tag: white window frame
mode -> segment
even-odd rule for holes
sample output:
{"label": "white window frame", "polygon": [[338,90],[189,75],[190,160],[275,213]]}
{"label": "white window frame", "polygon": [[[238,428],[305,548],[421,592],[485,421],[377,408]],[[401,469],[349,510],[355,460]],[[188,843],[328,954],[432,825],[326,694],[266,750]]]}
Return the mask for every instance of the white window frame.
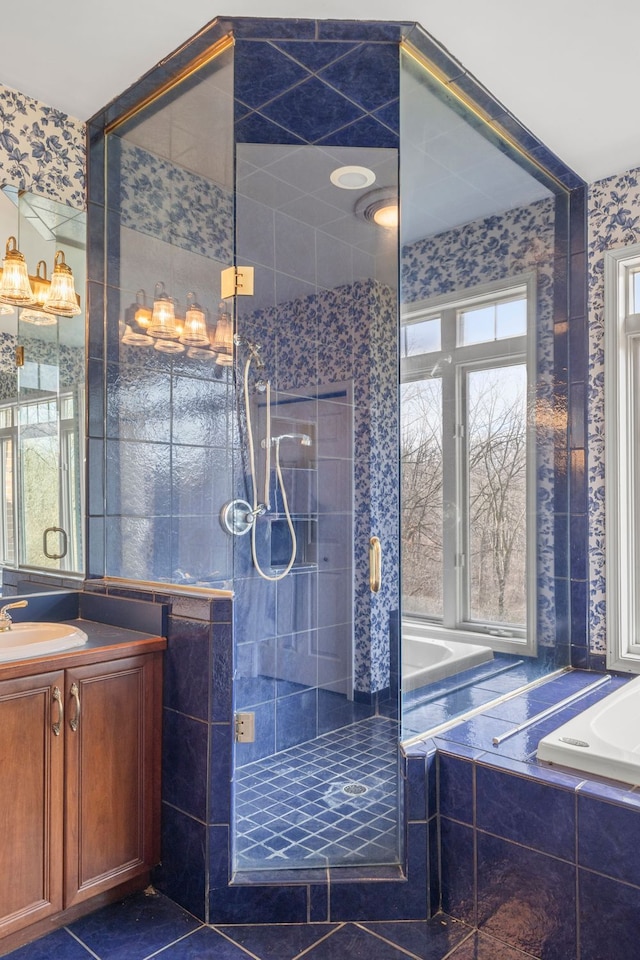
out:
{"label": "white window frame", "polygon": [[[403,311],[402,325],[423,321],[439,315],[443,311],[456,311],[469,306],[480,306],[484,299],[488,303],[511,296],[524,295],[527,306],[525,335],[455,348],[459,358],[456,364],[463,378],[466,371],[508,363],[525,362],[527,372],[527,408],[530,413],[527,422],[526,459],[527,518],[526,523],[527,552],[526,563],[526,622],[524,626],[496,623],[454,622],[451,617],[452,606],[458,613],[464,605],[462,595],[464,588],[460,569],[446,560],[443,581],[446,611],[442,622],[407,614],[403,619],[431,637],[487,645],[496,651],[534,657],[537,653],[536,604],[537,587],[536,486],[535,389],[537,364],[535,326],[536,306],[536,273],[527,273],[467,288],[461,295],[449,294],[412,304],[410,310]],[[441,350],[401,359],[402,382],[422,379],[439,359],[451,353],[451,343],[441,331]],[[455,553],[465,553],[466,530],[460,525],[456,537]],[[464,477],[458,477],[458,498],[463,495]],[[454,603],[446,598],[454,593]]]}
{"label": "white window frame", "polygon": [[631,275],[640,268],[640,244],[605,253],[604,264],[605,295],[604,328],[605,373],[604,384],[605,408],[605,511],[607,668],[640,674],[640,585],[637,580],[640,570],[640,511],[638,501],[638,485],[640,481],[640,415],[636,409],[640,396],[640,313],[631,313]]}

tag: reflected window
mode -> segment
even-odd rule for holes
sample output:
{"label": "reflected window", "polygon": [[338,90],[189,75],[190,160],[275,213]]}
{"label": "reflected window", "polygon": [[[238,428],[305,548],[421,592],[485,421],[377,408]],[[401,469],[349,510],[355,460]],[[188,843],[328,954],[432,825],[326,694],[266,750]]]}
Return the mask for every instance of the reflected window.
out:
{"label": "reflected window", "polygon": [[535,302],[528,287],[522,284],[440,304],[436,315],[427,309],[413,312],[407,330],[436,329],[428,324],[437,323],[439,346],[430,348],[405,354],[402,365],[401,441],[402,467],[402,547],[403,607],[405,615],[430,620],[435,627],[462,634],[495,635],[507,645],[527,643],[527,576],[533,560],[527,518],[534,513],[528,476],[528,373],[530,361],[526,335],[528,302]]}

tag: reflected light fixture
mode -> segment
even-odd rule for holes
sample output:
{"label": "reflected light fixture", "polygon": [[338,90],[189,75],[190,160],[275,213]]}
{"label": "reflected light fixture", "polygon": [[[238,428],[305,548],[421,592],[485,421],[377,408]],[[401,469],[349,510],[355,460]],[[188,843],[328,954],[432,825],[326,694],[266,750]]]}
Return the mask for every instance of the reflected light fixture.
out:
{"label": "reflected light fixture", "polygon": [[398,228],[399,216],[398,197],[396,187],[382,187],[369,192],[359,198],[355,206],[355,214],[362,219],[380,226],[390,229]]}
{"label": "reflected light fixture", "polygon": [[209,346],[209,338],[204,311],[195,300],[195,295],[192,291],[187,294],[187,309],[184,321],[184,327],[180,339],[181,343],[191,347],[202,347]]}
{"label": "reflected light fixture", "polygon": [[151,322],[152,314],[152,309],[146,305],[146,295],[144,289],[139,289],[136,294],[136,301],[134,305],[134,319],[137,324],[143,328],[147,328]]}
{"label": "reflected light fixture", "polygon": [[35,277],[31,278],[31,283],[35,299],[35,303],[31,306],[23,308],[20,315],[20,319],[38,326],[54,325],[56,322],[56,316],[43,310],[43,304],[49,293],[50,285],[46,275],[46,261],[40,260],[37,265]]}
{"label": "reflected light fixture", "polygon": [[10,236],[7,241],[5,255],[0,273],[0,313],[4,314],[12,312],[3,305],[14,307],[35,307],[21,316],[29,322],[41,325],[56,323],[55,316],[72,317],[81,313],[80,300],[75,291],[72,269],[66,264],[63,251],[59,250],[55,254],[53,275],[50,281],[47,277],[45,260],[39,261],[35,277],[28,274],[25,258],[18,249],[15,236]]}
{"label": "reflected light fixture", "polygon": [[224,303],[219,303],[219,313],[211,348],[217,354],[216,363],[220,366],[231,366],[233,363],[233,326],[230,314],[226,312]]}
{"label": "reflected light fixture", "polygon": [[5,255],[2,265],[2,277],[0,281],[0,301],[16,306],[21,306],[33,304],[35,300],[30,281],[24,256],[17,248],[17,242],[15,236],[10,236],[7,241]]}
{"label": "reflected light fixture", "polygon": [[160,281],[155,285],[153,311],[148,328],[148,332],[152,337],[167,340],[177,340],[180,335],[176,324],[174,301],[165,293],[164,283]]}
{"label": "reflected light fixture", "polygon": [[71,268],[66,263],[64,253],[61,249],[55,252],[53,272],[48,293],[42,307],[45,312],[65,317],[72,317],[80,314],[81,310],[75,290],[73,274]]}

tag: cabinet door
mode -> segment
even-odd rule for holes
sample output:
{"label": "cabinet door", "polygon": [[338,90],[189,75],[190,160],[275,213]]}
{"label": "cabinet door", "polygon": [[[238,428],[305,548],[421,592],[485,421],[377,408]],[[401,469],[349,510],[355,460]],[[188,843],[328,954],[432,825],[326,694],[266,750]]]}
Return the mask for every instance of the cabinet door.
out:
{"label": "cabinet door", "polygon": [[66,671],[66,765],[65,906],[69,906],[146,872],[155,862],[156,844],[158,778],[156,745],[159,735],[158,714],[160,677],[159,662],[154,655],[145,655]]}
{"label": "cabinet door", "polygon": [[60,910],[62,906],[63,804],[64,742],[61,712],[65,678],[61,671],[0,682],[0,937],[21,929]]}

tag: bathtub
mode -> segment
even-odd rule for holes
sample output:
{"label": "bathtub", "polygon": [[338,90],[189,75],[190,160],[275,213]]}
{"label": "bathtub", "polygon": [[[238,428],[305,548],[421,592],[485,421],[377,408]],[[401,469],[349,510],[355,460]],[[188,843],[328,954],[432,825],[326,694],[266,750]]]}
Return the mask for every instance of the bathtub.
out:
{"label": "bathtub", "polygon": [[447,640],[427,638],[419,635],[415,628],[404,626],[402,637],[402,690],[408,692],[431,682],[451,676],[471,667],[493,659],[493,652],[489,647]]}
{"label": "bathtub", "polygon": [[623,686],[540,740],[537,751],[537,759],[581,771],[640,786],[640,726],[637,721],[640,710],[640,676]]}

